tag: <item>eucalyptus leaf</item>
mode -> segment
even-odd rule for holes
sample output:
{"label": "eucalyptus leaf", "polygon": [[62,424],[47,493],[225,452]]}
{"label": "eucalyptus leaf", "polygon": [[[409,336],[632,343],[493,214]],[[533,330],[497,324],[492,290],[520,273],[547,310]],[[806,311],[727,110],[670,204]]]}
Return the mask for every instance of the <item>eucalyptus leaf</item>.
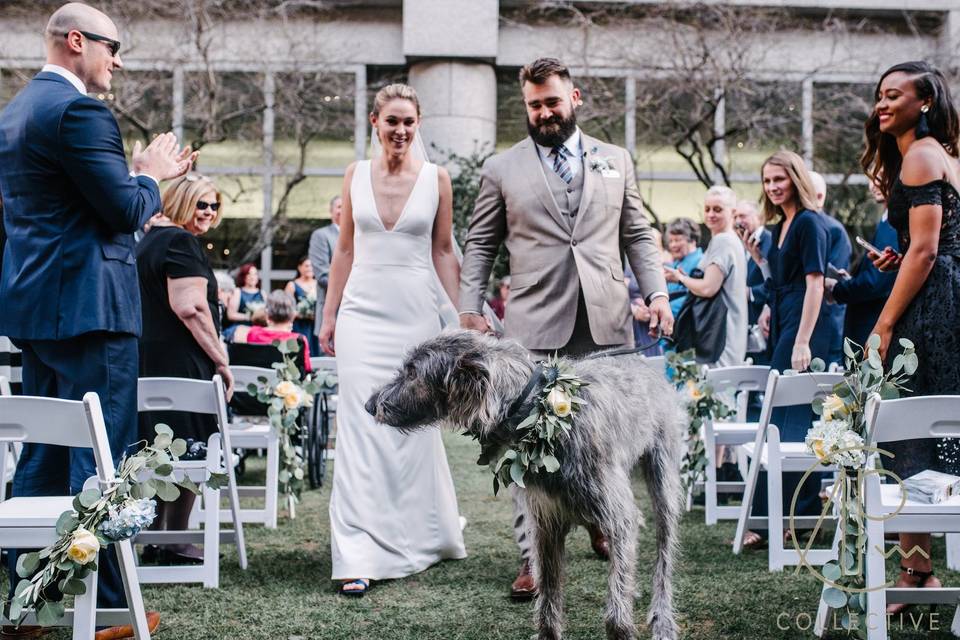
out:
{"label": "eucalyptus leaf", "polygon": [[170,464],[164,464],[158,466],[155,470],[156,474],[161,477],[166,477],[170,475],[173,471],[173,466]]}
{"label": "eucalyptus leaf", "polygon": [[175,484],[168,482],[162,482],[157,485],[157,497],[166,502],[174,502],[180,495],[180,490]]}
{"label": "eucalyptus leaf", "polygon": [[881,344],[881,337],[877,334],[871,334],[868,339],[866,345],[867,348],[872,351],[878,350]]}
{"label": "eucalyptus leaf", "polygon": [[[9,610],[7,614],[9,620],[15,623],[19,623],[25,603],[20,597],[16,597],[10,602]],[[27,581],[27,586],[29,586],[29,581]]]}
{"label": "eucalyptus leaf", "polygon": [[187,451],[187,444],[185,440],[180,438],[176,438],[178,439],[174,439],[170,446],[170,452],[175,456],[180,457],[184,455]]}
{"label": "eucalyptus leaf", "polygon": [[915,347],[914,343],[910,340],[906,338],[900,338],[898,341],[900,345],[906,349],[913,350]]}
{"label": "eucalyptus leaf", "polygon": [[910,353],[905,360],[904,368],[904,372],[908,375],[912,376],[916,371],[918,367],[918,356],[914,353]]}
{"label": "eucalyptus leaf", "polygon": [[210,473],[205,483],[210,489],[217,490],[227,486],[229,481],[227,473]]}
{"label": "eucalyptus leaf", "polygon": [[547,472],[551,473],[556,472],[560,468],[560,464],[558,460],[552,455],[547,455],[542,458],[543,465]]}
{"label": "eucalyptus leaf", "polygon": [[817,357],[812,359],[809,365],[809,369],[814,372],[822,372],[826,370],[826,364],[821,358]]}
{"label": "eucalyptus leaf", "polygon": [[829,562],[822,567],[821,572],[824,578],[834,583],[842,577],[842,572],[839,566],[834,562]]}
{"label": "eucalyptus leaf", "polygon": [[845,592],[833,587],[829,587],[824,590],[822,595],[823,599],[831,608],[840,609],[845,607],[847,603],[847,597]]}
{"label": "eucalyptus leaf", "polygon": [[510,474],[511,480],[521,488],[525,488],[524,479],[524,470],[519,460],[514,460],[510,467]]}
{"label": "eucalyptus leaf", "polygon": [[71,595],[83,595],[86,591],[86,586],[81,580],[73,578],[71,579],[61,580],[59,587],[64,594]]}
{"label": "eucalyptus leaf", "polygon": [[157,423],[154,428],[156,435],[164,435],[168,436],[172,439],[174,437],[174,433],[172,429],[167,425],[163,423]]}
{"label": "eucalyptus leaf", "polygon": [[75,530],[79,524],[79,521],[76,514],[71,511],[65,511],[59,517],[56,524],[56,532],[58,536],[63,536]]}
{"label": "eucalyptus leaf", "polygon": [[102,494],[98,488],[91,488],[82,492],[77,496],[80,504],[83,508],[88,509],[100,499]]}
{"label": "eucalyptus leaf", "polygon": [[40,626],[54,626],[58,624],[63,617],[65,610],[65,606],[60,602],[45,601],[37,610],[37,621]]}
{"label": "eucalyptus leaf", "polygon": [[851,341],[848,339],[844,339],[843,345],[843,349],[844,353],[847,357],[852,359],[856,357]]}

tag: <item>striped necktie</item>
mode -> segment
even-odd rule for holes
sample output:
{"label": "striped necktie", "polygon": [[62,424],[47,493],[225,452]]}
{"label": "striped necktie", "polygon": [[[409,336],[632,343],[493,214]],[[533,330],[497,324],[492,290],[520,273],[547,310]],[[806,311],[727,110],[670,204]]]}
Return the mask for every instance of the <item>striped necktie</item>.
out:
{"label": "striped necktie", "polygon": [[568,185],[573,178],[573,172],[567,157],[569,153],[568,149],[563,145],[559,145],[554,147],[551,153],[554,157],[553,166],[554,170]]}

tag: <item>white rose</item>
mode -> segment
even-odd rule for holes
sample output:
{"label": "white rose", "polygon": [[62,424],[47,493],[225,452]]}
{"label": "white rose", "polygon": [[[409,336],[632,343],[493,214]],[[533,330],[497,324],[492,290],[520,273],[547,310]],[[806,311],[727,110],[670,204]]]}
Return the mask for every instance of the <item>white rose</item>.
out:
{"label": "white rose", "polygon": [[548,395],[547,401],[556,416],[561,417],[565,417],[571,415],[572,405],[569,397],[560,386],[555,386]]}
{"label": "white rose", "polygon": [[294,409],[300,406],[302,401],[302,397],[301,393],[298,389],[294,389],[291,393],[284,395],[283,398],[284,404],[287,409]]}
{"label": "white rose", "polygon": [[843,400],[835,394],[828,395],[830,396],[825,397],[822,406],[822,416],[823,420],[828,421],[832,420],[835,414],[841,413],[845,407]]}
{"label": "white rose", "polygon": [[278,383],[274,390],[274,394],[281,397],[285,397],[295,392],[298,388],[292,382],[284,380]]}
{"label": "white rose", "polygon": [[67,552],[68,556],[77,563],[83,565],[95,560],[101,547],[99,541],[95,535],[87,529],[80,527],[73,532],[72,540]]}

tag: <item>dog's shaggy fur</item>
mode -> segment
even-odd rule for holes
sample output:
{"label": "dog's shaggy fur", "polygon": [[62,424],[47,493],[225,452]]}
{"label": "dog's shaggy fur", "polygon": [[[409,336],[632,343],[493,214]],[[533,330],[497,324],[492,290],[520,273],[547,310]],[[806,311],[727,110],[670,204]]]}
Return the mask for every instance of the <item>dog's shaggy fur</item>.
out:
{"label": "dog's shaggy fur", "polygon": [[[678,396],[660,373],[643,364],[639,355],[573,360],[577,375],[588,384],[580,390],[585,403],[575,415],[570,437],[559,446],[560,471],[527,475],[525,495],[535,543],[534,564],[539,589],[535,617],[541,640],[562,638],[562,583],[565,536],[575,524],[594,524],[608,537],[611,551],[605,621],[608,638],[621,640],[635,637],[633,611],[637,536],[641,518],[631,487],[631,473],[635,466],[642,470],[651,497],[655,520],[657,560],[654,567],[648,622],[654,639],[673,640],[679,634],[674,617],[671,582],[682,500],[679,466],[684,418]],[[535,367],[527,351],[513,341],[500,341],[472,332],[453,330],[413,348],[394,380],[373,393],[365,408],[380,422],[407,431],[439,422],[488,442],[510,442],[511,427],[502,425],[512,403],[521,394]]]}

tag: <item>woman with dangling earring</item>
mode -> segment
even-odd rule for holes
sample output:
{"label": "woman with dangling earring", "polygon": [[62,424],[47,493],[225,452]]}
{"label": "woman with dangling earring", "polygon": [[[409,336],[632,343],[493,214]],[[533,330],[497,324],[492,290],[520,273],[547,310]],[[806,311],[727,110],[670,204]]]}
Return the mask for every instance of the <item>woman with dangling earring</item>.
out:
{"label": "woman with dangling earring", "polygon": [[[875,92],[876,106],[865,125],[866,145],[860,163],[888,201],[888,220],[897,232],[902,255],[887,247],[879,254],[869,251],[868,256],[880,271],[898,271],[894,286],[872,333],[881,336],[880,354],[889,364],[900,349],[899,338],[913,341],[920,366],[907,384],[913,395],[960,395],[960,193],[960,119],[942,72],[925,62],[909,62],[893,66],[882,75]],[[884,458],[883,465],[903,479],[927,469],[960,475],[960,447],[955,439],[943,438],[880,444],[880,448],[895,454],[893,459]],[[925,552],[903,557],[897,587],[936,588],[941,584],[932,571],[930,534],[900,534],[900,546],[908,550],[918,547]],[[898,614],[908,606],[894,603],[887,608],[888,613]]]}

